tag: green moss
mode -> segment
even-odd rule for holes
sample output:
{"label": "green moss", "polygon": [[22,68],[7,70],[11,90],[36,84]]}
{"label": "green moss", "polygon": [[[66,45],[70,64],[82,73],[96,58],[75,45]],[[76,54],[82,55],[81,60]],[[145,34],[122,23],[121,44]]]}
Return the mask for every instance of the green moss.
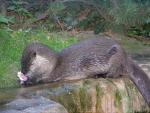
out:
{"label": "green moss", "polygon": [[114,100],[115,104],[114,102],[115,107],[120,108],[120,107],[122,103],[121,104],[122,97],[119,91],[118,92],[118,88],[115,92],[115,102]]}
{"label": "green moss", "polygon": [[96,112],[98,113],[102,113],[101,100],[103,96],[104,93],[101,87],[100,88],[100,84],[97,84],[96,87]]}
{"label": "green moss", "polygon": [[132,82],[131,84],[131,81],[127,81],[126,79],[125,83],[125,87],[127,95],[126,97],[127,99],[127,110],[126,108],[127,113],[129,113],[133,112],[133,108],[134,102],[130,100],[134,100],[134,98],[136,94],[134,93],[136,93],[135,88],[135,87]]}
{"label": "green moss", "polygon": [[[69,112],[70,113],[80,113],[78,111],[78,107],[75,101],[72,96],[67,97],[69,96],[65,97],[67,98],[61,97],[63,98],[59,98],[61,99],[61,103],[63,103],[63,104],[67,109]],[[64,99],[65,99],[65,100],[64,101]],[[66,101],[66,99],[67,99],[67,100]]]}
{"label": "green moss", "polygon": [[79,103],[78,99],[79,100],[78,92],[74,90],[73,90],[69,91],[69,93],[67,92],[65,92],[61,94],[58,96],[52,97],[52,96],[49,98],[59,102],[60,103],[66,108],[69,113],[80,113],[80,108]]}
{"label": "green moss", "polygon": [[[91,97],[91,92],[87,92],[89,91],[89,87],[86,85],[85,84],[84,86],[80,84],[81,85],[74,85],[70,87],[70,83],[68,88],[68,84],[67,86],[66,84],[67,87],[61,87],[54,89],[51,90],[49,94],[49,98],[60,103],[66,108],[69,113],[86,113],[90,111],[91,111],[92,102]],[[84,82],[82,83],[84,84]]]}
{"label": "green moss", "polygon": [[91,97],[88,93],[86,88],[84,87],[82,88],[80,88],[79,91],[80,105],[82,109],[82,112],[86,112],[85,113],[91,110],[92,102],[91,101]]}
{"label": "green moss", "polygon": [[77,88],[79,89],[75,89],[71,91],[69,91],[69,93],[64,92],[64,93],[59,96],[56,96],[57,99],[53,99],[56,100],[60,103],[67,109],[69,113],[86,113],[90,111],[91,109],[92,104],[91,101],[91,97],[88,93],[86,88],[80,87]]}

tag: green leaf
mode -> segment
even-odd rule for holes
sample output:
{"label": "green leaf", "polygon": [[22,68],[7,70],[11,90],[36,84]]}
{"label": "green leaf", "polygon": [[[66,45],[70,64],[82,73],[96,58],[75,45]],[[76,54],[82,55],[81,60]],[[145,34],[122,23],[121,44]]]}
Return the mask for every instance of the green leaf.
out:
{"label": "green leaf", "polygon": [[9,20],[5,17],[1,15],[0,16],[0,23],[3,23],[8,24],[9,22]]}
{"label": "green leaf", "polygon": [[55,12],[55,13],[60,11],[64,9],[65,9],[65,7],[63,3],[61,2],[53,2],[55,3],[51,3],[49,7],[51,10],[51,11]]}
{"label": "green leaf", "polygon": [[2,15],[0,15],[0,23],[8,24],[9,23],[15,23],[13,21],[13,17],[11,17],[9,18]]}

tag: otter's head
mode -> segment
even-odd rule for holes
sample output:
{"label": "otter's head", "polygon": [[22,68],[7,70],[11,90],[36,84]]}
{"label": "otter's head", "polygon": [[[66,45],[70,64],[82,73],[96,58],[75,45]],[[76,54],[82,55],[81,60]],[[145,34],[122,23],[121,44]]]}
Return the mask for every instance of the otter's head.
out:
{"label": "otter's head", "polygon": [[57,60],[57,56],[56,53],[45,45],[38,43],[33,43],[31,44],[30,44],[24,49],[21,60],[21,72],[18,73],[18,76],[20,80],[21,85],[26,86],[32,85],[43,82],[44,81],[48,78],[50,78],[50,75],[54,68],[55,68]]}

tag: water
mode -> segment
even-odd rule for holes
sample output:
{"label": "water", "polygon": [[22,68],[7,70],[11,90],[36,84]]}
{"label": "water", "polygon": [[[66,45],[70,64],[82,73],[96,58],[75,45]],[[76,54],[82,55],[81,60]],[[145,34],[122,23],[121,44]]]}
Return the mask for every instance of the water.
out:
{"label": "water", "polygon": [[63,90],[63,86],[64,88],[64,92],[67,86],[66,87],[66,83],[70,83],[69,84],[76,82],[77,80],[74,81],[60,82],[59,82],[44,84],[34,86],[21,88],[22,87],[18,88],[14,88],[0,89],[0,107],[17,98],[30,98],[36,96],[46,96],[44,97],[48,96],[48,93],[44,91],[48,91],[52,89],[59,88],[57,87],[61,86]]}

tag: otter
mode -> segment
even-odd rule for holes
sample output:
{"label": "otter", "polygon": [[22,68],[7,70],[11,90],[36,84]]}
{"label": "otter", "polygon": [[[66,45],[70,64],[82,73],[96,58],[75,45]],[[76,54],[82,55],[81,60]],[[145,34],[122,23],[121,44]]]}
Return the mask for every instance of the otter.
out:
{"label": "otter", "polygon": [[48,46],[40,43],[36,43],[36,42],[30,44],[24,49],[21,60],[21,72],[17,73],[22,85],[27,86],[43,83],[53,82],[62,80],[63,81],[71,80],[75,80],[94,77],[102,77],[117,78],[123,76],[128,76],[133,82],[141,93],[145,100],[148,104],[150,107],[150,79],[146,73],[136,64],[132,61],[132,59],[128,56],[127,55],[123,48],[115,41],[111,38],[107,36],[99,36],[101,37],[87,39],[62,50],[61,52],[56,52],[48,47]]}

